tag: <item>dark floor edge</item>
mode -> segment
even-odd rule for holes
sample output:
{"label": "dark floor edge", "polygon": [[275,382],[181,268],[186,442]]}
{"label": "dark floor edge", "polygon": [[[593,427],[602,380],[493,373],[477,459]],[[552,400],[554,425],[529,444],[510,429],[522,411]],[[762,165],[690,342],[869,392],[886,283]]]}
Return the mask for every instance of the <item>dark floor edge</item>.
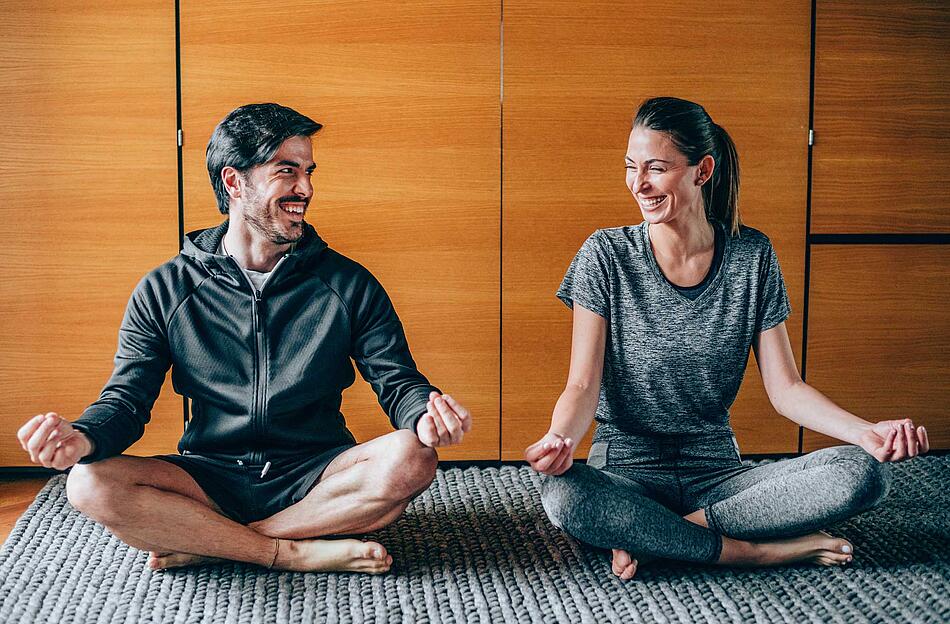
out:
{"label": "dark floor edge", "polygon": [[944,244],[950,243],[950,233],[911,233],[889,234],[816,234],[808,234],[808,243],[817,245],[826,244]]}

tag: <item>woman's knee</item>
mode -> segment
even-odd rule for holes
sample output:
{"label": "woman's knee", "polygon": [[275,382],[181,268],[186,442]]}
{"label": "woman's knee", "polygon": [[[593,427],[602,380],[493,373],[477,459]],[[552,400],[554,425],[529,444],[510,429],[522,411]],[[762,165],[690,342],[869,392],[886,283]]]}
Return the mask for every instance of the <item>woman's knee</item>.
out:
{"label": "woman's knee", "polygon": [[838,452],[838,462],[845,471],[844,479],[848,483],[851,496],[849,502],[855,512],[865,511],[878,505],[887,495],[890,489],[890,474],[885,464],[880,462],[861,448],[856,446],[835,447]]}
{"label": "woman's knee", "polygon": [[553,525],[576,537],[580,531],[580,520],[589,515],[586,510],[590,503],[590,497],[594,492],[582,474],[584,469],[593,470],[584,466],[576,464],[563,474],[558,476],[547,475],[543,477],[541,488],[541,502],[544,510]]}

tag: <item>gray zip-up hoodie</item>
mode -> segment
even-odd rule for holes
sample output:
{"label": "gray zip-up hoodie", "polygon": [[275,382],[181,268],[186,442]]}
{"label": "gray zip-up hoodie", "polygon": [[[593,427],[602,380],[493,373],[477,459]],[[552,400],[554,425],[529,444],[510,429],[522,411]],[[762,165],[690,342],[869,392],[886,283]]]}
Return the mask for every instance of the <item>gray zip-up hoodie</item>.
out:
{"label": "gray zip-up hoodie", "polygon": [[429,392],[436,390],[415,367],[400,320],[383,288],[366,268],[330,249],[309,224],[295,249],[278,263],[261,291],[256,292],[233,258],[215,253],[228,227],[227,221],[217,227],[187,234],[181,254],[147,274],[133,291],[120,329],[114,371],[98,400],[86,409],[74,426],[94,440],[94,453],[82,459],[84,464],[121,453],[142,436],[169,366],[175,391],[191,399],[191,419],[179,443],[179,451],[257,463],[272,459],[314,453],[355,441],[340,411],[342,392],[356,380],[351,359],[374,390],[395,427],[412,430],[426,409]]}

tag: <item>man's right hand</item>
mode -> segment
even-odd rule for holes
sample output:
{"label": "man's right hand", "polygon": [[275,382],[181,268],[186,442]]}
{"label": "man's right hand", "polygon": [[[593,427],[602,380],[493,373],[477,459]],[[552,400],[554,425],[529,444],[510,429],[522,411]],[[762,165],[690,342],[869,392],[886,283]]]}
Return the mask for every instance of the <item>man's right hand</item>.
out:
{"label": "man's right hand", "polygon": [[575,445],[572,440],[553,432],[548,432],[542,439],[527,448],[525,452],[525,458],[533,469],[541,473],[549,475],[561,475],[569,469],[574,461],[572,456]]}
{"label": "man's right hand", "polygon": [[31,461],[56,470],[63,470],[76,464],[79,460],[93,451],[93,445],[87,436],[73,427],[70,422],[53,412],[49,413],[37,415],[31,419],[20,428],[17,435],[22,448],[29,453]]}

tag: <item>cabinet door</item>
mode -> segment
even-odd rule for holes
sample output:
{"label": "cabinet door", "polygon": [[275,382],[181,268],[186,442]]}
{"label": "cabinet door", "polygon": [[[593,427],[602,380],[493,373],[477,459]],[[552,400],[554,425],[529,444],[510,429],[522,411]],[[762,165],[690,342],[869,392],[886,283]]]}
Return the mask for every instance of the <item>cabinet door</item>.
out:
{"label": "cabinet door", "polygon": [[[844,408],[872,422],[909,417],[918,425],[926,425],[933,448],[950,448],[950,421],[946,408],[950,401],[950,317],[946,301],[950,300],[950,247],[943,245],[815,245],[811,254],[807,381]],[[802,448],[806,452],[843,443],[806,429]]]}
{"label": "cabinet door", "polygon": [[816,25],[813,175],[811,233],[944,233],[950,231],[950,211],[947,206],[945,162],[950,158],[950,54],[950,15],[946,3],[923,0],[897,0],[893,2],[864,2],[857,0],[820,0],[817,4]]}
{"label": "cabinet door", "polygon": [[[800,356],[806,207],[810,34],[809,2],[720,3],[686,2],[653,7],[639,3],[590,3],[582,6],[566,0],[506,0],[504,7],[504,117],[503,212],[502,459],[521,459],[524,448],[548,430],[553,406],[565,384],[570,353],[572,313],[553,296],[565,270],[586,237],[596,229],[640,222],[639,210],[625,187],[623,162],[631,120],[639,103],[649,96],[671,95],[698,101],[731,133],[738,147],[742,170],[741,214],[744,222],[767,233],[778,252],[794,311],[787,324],[796,358]],[[744,453],[797,452],[799,427],[773,412],[753,361],[731,418]]]}
{"label": "cabinet door", "polygon": [[[0,260],[6,276],[0,282],[0,415],[0,466],[31,465],[14,436],[18,428],[35,414],[54,410],[72,421],[95,399],[111,373],[118,329],[129,296],[142,275],[177,253],[178,227],[175,76],[175,15],[167,2],[141,0],[122,3],[72,0],[6,4],[0,16],[0,117],[6,121],[0,129],[0,211],[6,226],[0,234]],[[142,454],[173,452],[182,428],[182,403],[167,383],[145,436],[130,452]]]}
{"label": "cabinet door", "polygon": [[[223,218],[215,206],[205,166],[205,147],[215,124],[230,110],[245,103],[273,101],[295,108],[326,126],[314,137],[315,195],[308,218],[331,247],[365,265],[384,285],[401,317],[418,367],[436,385],[471,408],[476,424],[463,445],[439,453],[449,459],[497,459],[499,446],[499,263],[500,173],[499,36],[500,6],[498,2],[457,0],[399,3],[358,2],[268,4],[218,1],[181,3],[185,213],[185,231],[218,224]],[[344,393],[343,413],[350,428],[361,442],[392,430],[369,386],[361,380]]]}

